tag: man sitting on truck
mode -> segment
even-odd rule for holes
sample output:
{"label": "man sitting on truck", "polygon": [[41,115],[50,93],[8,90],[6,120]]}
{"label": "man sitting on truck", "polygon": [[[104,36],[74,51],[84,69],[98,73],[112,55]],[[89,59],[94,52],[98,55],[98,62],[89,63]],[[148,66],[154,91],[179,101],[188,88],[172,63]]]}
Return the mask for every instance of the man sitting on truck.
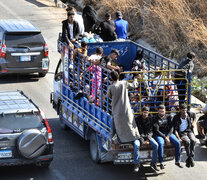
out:
{"label": "man sitting on truck", "polygon": [[142,114],[135,118],[136,123],[138,127],[140,135],[141,139],[140,137],[141,144],[146,145],[151,144],[153,147],[153,154],[151,164],[150,164],[153,169],[157,171],[159,171],[159,169],[157,167],[157,158],[158,148],[158,144],[152,136],[153,136],[153,123],[152,118],[149,114],[150,109],[149,108],[144,106],[142,110]]}
{"label": "man sitting on truck", "polygon": [[207,103],[204,108],[201,110],[204,114],[204,115],[199,118],[197,124],[198,135],[196,135],[196,138],[201,139],[205,139],[205,132],[207,129]]}
{"label": "man sitting on truck", "polygon": [[174,116],[173,120],[173,124],[175,132],[175,134],[181,143],[183,141],[185,148],[187,156],[188,157],[186,161],[186,167],[194,167],[195,164],[193,159],[194,155],[196,141],[193,129],[196,124],[196,117],[195,113],[187,111],[187,107],[186,104],[181,104],[180,107],[180,112]]}
{"label": "man sitting on truck", "polygon": [[129,98],[128,95],[128,89],[133,89],[138,87],[138,83],[136,78],[133,83],[129,83],[126,81],[118,81],[119,75],[116,71],[112,71],[110,74],[111,78],[112,78],[113,84],[109,86],[107,93],[107,97],[112,98],[112,113],[113,115],[115,128],[117,135],[122,143],[126,143],[133,142],[134,148],[134,161],[135,165],[134,167],[134,171],[137,172],[139,171],[139,162],[140,164],[139,157],[139,151],[140,143],[139,139],[140,137],[139,133],[130,104]]}
{"label": "man sitting on truck", "polygon": [[158,113],[154,118],[154,126],[153,124],[154,132],[154,137],[157,142],[159,145],[158,152],[158,156],[160,164],[160,169],[164,169],[163,160],[164,150],[164,146],[165,142],[168,143],[172,142],[171,143],[175,146],[175,165],[176,165],[181,168],[183,168],[181,164],[180,163],[180,157],[181,145],[179,141],[173,133],[173,128],[172,121],[170,115],[165,114],[166,110],[164,105],[159,105],[158,108]]}

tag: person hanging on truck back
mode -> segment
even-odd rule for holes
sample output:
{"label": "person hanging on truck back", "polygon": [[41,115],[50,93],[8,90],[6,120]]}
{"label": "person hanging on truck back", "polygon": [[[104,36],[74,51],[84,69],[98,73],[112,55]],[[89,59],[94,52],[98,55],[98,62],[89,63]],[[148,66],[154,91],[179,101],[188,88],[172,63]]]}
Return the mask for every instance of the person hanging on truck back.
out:
{"label": "person hanging on truck back", "polygon": [[186,71],[187,71],[187,75],[184,71],[176,71],[175,74],[175,78],[179,78],[180,79],[175,79],[175,83],[177,84],[177,89],[179,97],[179,103],[181,104],[185,102],[187,89],[186,85],[187,81],[184,79],[188,78],[189,73],[193,73],[192,72],[194,68],[194,62],[193,62],[196,56],[194,52],[189,52],[185,58],[179,64],[177,69],[182,70],[182,69]]}
{"label": "person hanging on truck back", "polygon": [[111,78],[112,78],[113,84],[109,86],[107,93],[107,97],[112,98],[112,111],[114,122],[115,128],[117,135],[121,142],[122,143],[126,143],[133,142],[134,148],[134,161],[135,165],[134,167],[134,171],[137,172],[139,171],[139,162],[140,164],[139,155],[139,151],[140,143],[139,139],[140,137],[139,133],[130,104],[129,98],[128,95],[128,89],[133,89],[138,87],[138,83],[136,79],[135,79],[133,83],[129,83],[126,81],[120,81],[118,80],[119,76],[118,72],[114,71],[113,70],[110,74]]}
{"label": "person hanging on truck back", "polygon": [[150,164],[152,168],[156,171],[160,171],[159,170],[157,167],[157,160],[158,148],[158,144],[152,136],[153,136],[153,121],[152,116],[149,115],[149,111],[150,111],[149,107],[145,107],[145,105],[142,109],[142,114],[135,118],[136,123],[138,127],[141,139],[140,137],[140,140],[142,145],[144,145],[151,144],[153,148],[153,154],[151,164]]}
{"label": "person hanging on truck back", "polygon": [[77,21],[74,20],[74,17],[75,13],[71,11],[70,10],[67,14],[68,19],[67,19],[63,21],[62,22],[62,41],[66,43],[71,49],[72,47],[73,49],[74,45],[77,45],[76,40],[77,42],[80,33],[79,29],[79,25]]}
{"label": "person hanging on truck back", "polygon": [[187,112],[187,107],[185,104],[181,104],[179,108],[180,108],[180,112],[176,115],[173,118],[173,123],[175,134],[179,140],[179,141],[184,143],[185,148],[187,156],[186,163],[186,167],[194,167],[195,165],[193,158],[195,153],[194,154],[195,148],[196,140],[193,129],[196,125],[196,117],[195,113],[188,111]]}
{"label": "person hanging on truck back", "polygon": [[117,11],[116,14],[117,19],[113,22],[115,22],[115,31],[117,35],[117,38],[120,39],[128,39],[127,35],[128,23],[127,21],[122,19],[122,13],[121,11]]}
{"label": "person hanging on truck back", "polygon": [[155,116],[153,120],[154,137],[157,142],[159,145],[158,152],[158,156],[160,164],[160,169],[164,169],[163,160],[164,151],[164,147],[165,143],[169,144],[171,142],[175,147],[175,165],[176,165],[181,168],[182,168],[182,165],[180,164],[180,160],[181,144],[177,138],[173,133],[173,127],[172,120],[169,114],[167,116],[165,106],[161,104],[161,105],[158,106],[158,114],[156,115]]}

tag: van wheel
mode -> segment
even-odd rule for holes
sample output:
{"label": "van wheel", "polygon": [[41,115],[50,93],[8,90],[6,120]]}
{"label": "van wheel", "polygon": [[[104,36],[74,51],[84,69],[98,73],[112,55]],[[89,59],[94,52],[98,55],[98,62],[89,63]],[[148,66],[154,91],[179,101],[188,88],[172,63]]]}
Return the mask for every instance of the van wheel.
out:
{"label": "van wheel", "polygon": [[96,134],[97,133],[93,132],[90,137],[90,152],[91,158],[94,162],[99,163],[100,163],[101,159],[100,147],[99,146],[97,140]]}
{"label": "van wheel", "polygon": [[45,77],[47,73],[48,72],[42,72],[44,73],[39,73],[39,77]]}
{"label": "van wheel", "polygon": [[59,109],[59,113],[60,127],[64,130],[68,130],[69,128],[65,123],[62,116],[62,107],[61,103]]}

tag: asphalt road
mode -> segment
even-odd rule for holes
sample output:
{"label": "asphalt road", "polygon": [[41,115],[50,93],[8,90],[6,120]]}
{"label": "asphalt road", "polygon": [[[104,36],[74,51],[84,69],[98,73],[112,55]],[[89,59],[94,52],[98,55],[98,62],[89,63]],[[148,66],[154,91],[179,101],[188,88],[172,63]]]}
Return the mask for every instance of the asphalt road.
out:
{"label": "asphalt road", "polygon": [[[133,172],[133,166],[123,165],[116,166],[111,163],[103,164],[96,164],[91,161],[89,154],[89,143],[84,140],[71,130],[72,131],[65,131],[61,130],[56,113],[52,108],[49,102],[49,95],[52,90],[53,78],[56,65],[60,56],[56,51],[56,43],[58,34],[61,30],[61,22],[66,17],[63,9],[52,7],[55,5],[51,1],[45,0],[0,0],[0,19],[26,19],[31,21],[35,25],[41,29],[49,48],[50,66],[50,71],[45,78],[38,78],[37,75],[22,76],[16,75],[12,75],[0,77],[0,90],[23,90],[45,113],[49,121],[53,131],[53,138],[55,143],[54,152],[54,159],[49,169],[41,169],[34,166],[8,167],[0,168],[0,180],[5,180],[10,179],[14,180],[18,179],[25,180],[41,179],[48,180],[71,180],[88,179],[92,180],[99,179],[125,179],[131,180],[132,179],[163,179],[176,180],[180,179],[184,180],[199,179],[207,179],[207,148],[201,147],[197,143],[196,150],[196,158],[195,156],[196,166],[193,168],[186,168],[180,169],[174,165],[174,161],[168,162],[167,161],[165,170],[156,173],[147,165],[141,169],[139,173],[135,174]],[[185,160],[185,152],[183,152],[182,159],[183,165]]]}

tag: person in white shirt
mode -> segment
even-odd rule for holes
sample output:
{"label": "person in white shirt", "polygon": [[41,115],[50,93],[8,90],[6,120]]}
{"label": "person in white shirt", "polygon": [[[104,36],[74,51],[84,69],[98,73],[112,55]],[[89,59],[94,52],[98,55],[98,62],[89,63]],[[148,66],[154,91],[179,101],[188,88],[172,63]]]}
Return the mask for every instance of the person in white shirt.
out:
{"label": "person in white shirt", "polygon": [[196,125],[196,117],[195,113],[187,111],[187,107],[185,104],[181,104],[180,107],[180,111],[178,114],[174,116],[173,120],[174,132],[177,137],[179,140],[179,141],[184,143],[185,148],[187,156],[186,162],[186,166],[189,168],[190,167],[194,167],[195,165],[194,160],[193,160],[195,148],[196,140],[193,129]]}

